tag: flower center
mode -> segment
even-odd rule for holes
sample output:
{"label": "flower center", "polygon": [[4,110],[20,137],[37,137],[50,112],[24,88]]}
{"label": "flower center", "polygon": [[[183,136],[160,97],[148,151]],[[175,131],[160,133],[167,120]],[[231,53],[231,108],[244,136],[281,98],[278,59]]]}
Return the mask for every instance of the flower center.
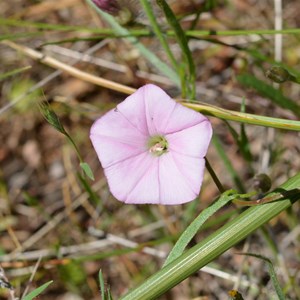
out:
{"label": "flower center", "polygon": [[159,136],[154,136],[150,137],[150,138],[147,145],[150,153],[154,155],[155,156],[160,156],[168,151],[168,143],[165,137],[161,136],[157,135]]}

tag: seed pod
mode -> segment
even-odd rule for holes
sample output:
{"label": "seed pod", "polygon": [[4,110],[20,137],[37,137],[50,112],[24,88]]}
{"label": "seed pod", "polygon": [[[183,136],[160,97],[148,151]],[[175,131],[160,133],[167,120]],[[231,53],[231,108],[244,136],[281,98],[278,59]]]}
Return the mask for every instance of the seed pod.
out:
{"label": "seed pod", "polygon": [[272,66],[271,69],[270,69],[265,72],[265,76],[271,80],[276,83],[282,83],[291,80],[291,76],[287,70],[280,66]]}
{"label": "seed pod", "polygon": [[260,192],[262,192],[264,193],[270,190],[272,183],[270,177],[266,174],[262,173],[255,176],[253,180],[253,187]]}

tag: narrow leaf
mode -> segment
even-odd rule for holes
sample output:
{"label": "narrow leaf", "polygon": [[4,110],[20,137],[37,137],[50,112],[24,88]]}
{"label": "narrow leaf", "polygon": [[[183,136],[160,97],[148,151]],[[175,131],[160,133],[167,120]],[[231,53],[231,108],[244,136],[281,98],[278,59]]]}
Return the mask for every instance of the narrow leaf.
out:
{"label": "narrow leaf", "polygon": [[186,35],[184,31],[181,27],[176,17],[171,9],[165,0],[157,0],[157,4],[161,7],[164,12],[164,13],[169,24],[172,28],[174,30],[175,36],[184,56],[185,62],[187,65],[187,70],[189,75],[188,78],[188,82],[190,86],[191,91],[190,92],[190,99],[195,99],[195,67],[191,52],[188,45],[188,41],[186,37]]}
{"label": "narrow leaf", "polygon": [[94,175],[89,165],[90,164],[85,163],[87,162],[82,162],[81,164],[80,162],[80,166],[84,172],[91,180],[95,180]]}
{"label": "narrow leaf", "polygon": [[169,78],[176,84],[180,87],[180,81],[177,73],[156,56],[154,53],[149,50],[141,43],[140,43],[136,37],[132,36],[128,30],[120,25],[115,19],[114,17],[104,12],[100,9],[90,0],[86,0],[90,6],[94,8],[105,21],[109,23],[112,28],[114,29],[115,33],[123,36],[127,36],[126,39],[139,50],[142,55],[156,68],[163,74]]}
{"label": "narrow leaf", "polygon": [[285,300],[285,297],[278,280],[272,261],[268,258],[262,255],[260,255],[252,253],[240,253],[238,254],[255,257],[259,259],[263,260],[267,263],[271,280],[276,292],[279,299],[281,300]]}
{"label": "narrow leaf", "polygon": [[297,103],[290,99],[284,96],[281,91],[262,81],[251,75],[247,74],[242,74],[244,75],[239,75],[237,78],[240,83],[247,87],[255,89],[259,94],[265,97],[270,99],[273,103],[281,107],[289,110],[293,112],[296,116],[300,117],[300,107]]}
{"label": "narrow leaf", "polygon": [[98,275],[99,279],[100,289],[101,295],[101,299],[104,300],[105,300],[105,285],[103,276],[102,271],[103,270],[100,270]]}
{"label": "narrow leaf", "polygon": [[152,8],[151,5],[148,0],[140,0],[141,3],[152,27],[155,34],[159,40],[161,44],[169,58],[169,59],[172,64],[175,71],[178,67],[178,63],[175,58],[165,37],[157,20],[156,16],[155,16]]}
{"label": "narrow leaf", "polygon": [[33,299],[42,293],[49,285],[53,283],[52,279],[51,281],[48,282],[37,288],[31,292],[26,296],[21,300],[31,300]]}
{"label": "narrow leaf", "polygon": [[232,179],[235,185],[239,191],[244,192],[245,192],[245,188],[243,183],[241,180],[239,175],[234,168],[232,164],[230,159],[228,157],[223,145],[222,145],[220,140],[218,136],[214,134],[212,138],[212,142],[218,154],[221,159],[222,160],[227,172],[228,172]]}
{"label": "narrow leaf", "polygon": [[165,266],[181,255],[185,249],[188,244],[197,233],[201,227],[206,221],[210,217],[217,211],[229,202],[236,198],[238,196],[234,190],[228,190],[220,196],[218,200],[211,205],[198,215],[182,234],[169,254],[163,266]]}
{"label": "narrow leaf", "polygon": [[15,75],[22,72],[26,71],[32,67],[30,66],[26,66],[28,67],[18,68],[13,70],[5,73],[0,74],[0,81],[1,81],[7,78]]}
{"label": "narrow leaf", "polygon": [[[240,241],[244,239],[251,233],[289,207],[298,200],[300,199],[300,192],[296,195],[288,196],[276,201],[257,206],[253,206],[247,209],[238,216],[227,223],[222,227],[193,247],[185,252],[175,260],[170,263],[146,280],[138,287],[132,290],[121,298],[124,300],[148,300],[157,298],[213,260]],[[280,190],[290,191],[299,188],[300,184],[300,173],[291,178],[279,187]],[[274,195],[274,193],[269,193],[268,196]]]}

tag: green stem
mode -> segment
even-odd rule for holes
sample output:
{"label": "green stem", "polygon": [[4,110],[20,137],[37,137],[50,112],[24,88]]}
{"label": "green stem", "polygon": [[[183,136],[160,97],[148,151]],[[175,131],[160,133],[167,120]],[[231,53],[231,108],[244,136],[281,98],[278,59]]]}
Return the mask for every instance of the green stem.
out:
{"label": "green stem", "polygon": [[218,178],[212,167],[209,162],[207,158],[205,156],[206,167],[211,176],[219,191],[221,193],[225,192],[225,190],[222,184]]}
{"label": "green stem", "polygon": [[211,105],[199,102],[198,103],[180,102],[185,106],[207,115],[216,117],[222,119],[235,121],[243,123],[262,126],[282,129],[300,131],[300,123],[299,121],[284,119],[263,116],[246,113],[224,109]]}
{"label": "green stem", "polygon": [[74,148],[80,163],[83,163],[84,162],[82,158],[79,150],[76,144],[69,134],[66,132],[64,133],[65,135],[73,146]]}
{"label": "green stem", "polygon": [[105,21],[108,22],[113,29],[113,32],[117,34],[127,36],[127,40],[135,47],[139,50],[142,55],[156,68],[163,74],[169,78],[178,86],[180,86],[180,80],[177,73],[167,65],[161,60],[152,52],[141,43],[139,41],[136,37],[130,36],[130,32],[125,28],[120,25],[115,19],[114,17],[104,12],[100,9],[90,0],[86,0],[90,6],[94,8]]}
{"label": "green stem", "polygon": [[[78,31],[85,32],[102,34],[105,36],[115,36],[116,32],[112,29],[106,28],[90,28],[82,26],[77,26],[57,24],[52,24],[46,23],[25,21],[17,19],[7,18],[0,18],[0,25],[3,25],[17,27],[31,27],[46,30],[69,31]],[[187,37],[220,36],[231,36],[259,34],[269,35],[282,34],[300,34],[300,28],[291,28],[289,29],[278,30],[266,29],[240,30],[222,30],[218,31],[210,30],[190,30],[184,31]],[[146,29],[132,29],[124,36],[151,36],[152,34],[150,30]],[[173,30],[169,30],[165,33],[169,36],[174,37],[175,34]]]}
{"label": "green stem", "polygon": [[[178,62],[176,60],[171,50],[167,41],[164,36],[163,32],[161,30],[160,25],[159,25],[148,0],[140,0],[141,3],[146,13],[151,25],[154,32],[158,38],[161,44],[169,58],[175,70],[178,70]],[[179,73],[178,71],[176,72]]]}
{"label": "green stem", "polygon": [[[226,224],[221,228],[195,246],[188,250],[178,258],[163,268],[141,284],[141,285],[124,296],[120,299],[127,300],[148,300],[157,298],[216,258],[237,243],[244,239],[255,230],[292,205],[296,201],[300,199],[300,195],[298,194],[295,196],[291,196],[281,200],[257,206],[254,206],[247,209],[237,217]],[[291,178],[279,187],[284,190],[290,190],[299,188],[300,184],[300,172],[297,175]]]}
{"label": "green stem", "polygon": [[212,138],[212,142],[216,150],[224,164],[227,171],[230,175],[232,179],[239,191],[240,192],[244,193],[247,191],[246,190],[238,174],[234,168],[223,147],[218,136],[214,134]]}
{"label": "green stem", "polygon": [[156,0],[157,3],[163,11],[168,22],[171,27],[174,31],[175,37],[181,49],[183,55],[183,59],[185,67],[185,73],[183,77],[188,93],[189,99],[194,100],[196,96],[196,88],[195,84],[196,74],[196,70],[190,49],[189,50],[188,41],[185,31],[182,28],[176,17],[166,1],[164,0]]}

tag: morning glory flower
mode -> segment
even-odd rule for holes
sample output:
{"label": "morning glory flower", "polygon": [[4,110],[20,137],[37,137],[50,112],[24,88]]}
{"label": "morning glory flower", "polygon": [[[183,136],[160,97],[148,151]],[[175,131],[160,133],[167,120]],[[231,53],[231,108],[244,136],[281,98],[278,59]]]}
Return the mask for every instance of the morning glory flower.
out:
{"label": "morning glory flower", "polygon": [[198,196],[202,183],[205,165],[204,155],[205,157],[212,135],[212,128],[208,119],[201,114],[183,106],[172,99],[160,88],[151,83],[140,88],[113,109],[97,120],[91,127],[90,138],[104,170],[110,190],[116,199],[126,203],[135,204],[144,204],[148,203],[169,205],[182,204],[193,200]]}

